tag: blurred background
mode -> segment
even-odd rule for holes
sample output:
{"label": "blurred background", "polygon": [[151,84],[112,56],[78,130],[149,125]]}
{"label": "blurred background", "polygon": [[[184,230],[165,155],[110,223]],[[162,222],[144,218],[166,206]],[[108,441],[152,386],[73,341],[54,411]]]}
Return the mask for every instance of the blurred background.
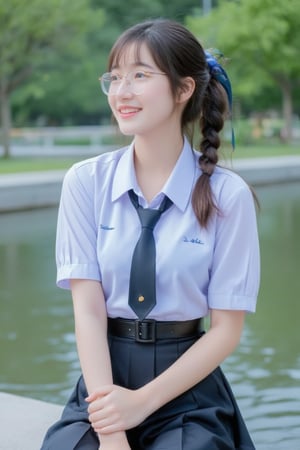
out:
{"label": "blurred background", "polygon": [[[223,60],[234,89],[234,126],[237,144],[236,152],[231,153],[231,123],[226,126],[223,137],[226,158],[263,161],[276,158],[284,166],[284,158],[300,157],[300,62],[299,53],[300,31],[300,0],[239,0],[189,0],[172,2],[136,0],[30,0],[0,0],[0,95],[1,117],[0,144],[0,195],[6,187],[1,182],[12,175],[17,179],[38,172],[65,171],[74,161],[116,148],[126,143],[112,125],[106,97],[101,93],[98,78],[105,71],[108,53],[117,36],[129,26],[147,18],[166,17],[182,22],[197,36],[206,49],[216,49],[224,55]],[[300,449],[300,363],[299,340],[300,288],[300,179],[291,181],[288,175],[282,182],[254,186],[261,205],[258,220],[262,259],[262,281],[256,315],[248,315],[245,331],[239,348],[224,365],[258,450]],[[61,404],[65,402],[80,372],[73,331],[72,307],[69,293],[56,289],[54,251],[57,207],[7,211],[0,205],[0,390]]]}

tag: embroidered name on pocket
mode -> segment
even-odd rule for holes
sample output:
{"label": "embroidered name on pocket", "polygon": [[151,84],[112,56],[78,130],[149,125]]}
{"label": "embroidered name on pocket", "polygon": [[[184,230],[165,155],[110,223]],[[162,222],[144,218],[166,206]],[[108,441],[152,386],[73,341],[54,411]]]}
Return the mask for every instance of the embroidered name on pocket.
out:
{"label": "embroidered name on pocket", "polygon": [[201,245],[205,245],[203,244],[205,243],[198,238],[189,238],[185,236],[184,235],[183,242],[195,244]]}

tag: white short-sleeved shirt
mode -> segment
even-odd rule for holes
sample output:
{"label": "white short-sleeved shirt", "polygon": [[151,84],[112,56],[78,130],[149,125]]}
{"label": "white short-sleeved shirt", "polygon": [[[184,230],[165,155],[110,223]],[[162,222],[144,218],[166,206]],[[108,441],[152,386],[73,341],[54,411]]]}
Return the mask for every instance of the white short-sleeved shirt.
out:
{"label": "white short-sleeved shirt", "polygon": [[64,180],[58,218],[56,250],[57,266],[57,283],[59,287],[69,288],[69,279],[88,279],[101,281],[107,304],[107,312],[110,317],[137,318],[135,314],[128,305],[129,278],[132,254],[140,233],[140,223],[137,213],[128,196],[128,190],[134,189],[142,206],[157,208],[166,194],[174,203],[161,217],[154,230],[156,245],[156,272],[157,304],[147,317],[159,320],[185,320],[206,316],[210,309],[221,309],[255,311],[259,282],[260,260],[255,208],[252,195],[248,186],[238,175],[227,169],[216,167],[210,181],[214,196],[221,213],[214,215],[207,229],[202,228],[197,221],[191,203],[192,190],[200,173],[198,162],[199,153],[193,150],[185,138],[183,150],[170,176],[162,190],[148,206],[137,183],[133,161],[133,145],[77,163],[67,173]]}

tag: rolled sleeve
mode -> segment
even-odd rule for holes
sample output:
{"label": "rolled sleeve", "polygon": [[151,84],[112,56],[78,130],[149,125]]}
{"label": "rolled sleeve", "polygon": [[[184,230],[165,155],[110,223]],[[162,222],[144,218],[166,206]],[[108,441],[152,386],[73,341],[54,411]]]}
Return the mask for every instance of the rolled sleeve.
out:
{"label": "rolled sleeve", "polygon": [[259,248],[256,215],[253,197],[249,188],[246,184],[242,184],[238,189],[234,189],[230,192],[224,190],[221,195],[227,200],[222,202],[223,204],[220,214],[217,219],[216,238],[215,243],[213,263],[208,294],[209,309],[219,309],[242,310],[250,312],[255,312],[259,286],[260,272],[260,265]]}
{"label": "rolled sleeve", "polygon": [[70,289],[70,279],[88,279],[101,281],[100,267],[97,258],[97,228],[95,218],[95,209],[93,203],[93,187],[89,178],[81,180],[74,165],[67,173],[64,179],[58,215],[56,242],[57,286],[66,289]]}

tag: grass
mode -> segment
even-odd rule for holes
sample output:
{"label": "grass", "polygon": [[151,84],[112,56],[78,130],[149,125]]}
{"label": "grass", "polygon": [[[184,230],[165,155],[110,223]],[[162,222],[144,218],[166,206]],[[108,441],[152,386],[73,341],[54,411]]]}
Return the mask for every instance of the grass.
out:
{"label": "grass", "polygon": [[[283,144],[265,145],[255,145],[247,146],[237,145],[235,150],[233,154],[233,159],[246,158],[273,157],[275,156],[300,155],[300,143],[296,144],[290,145]],[[229,154],[226,151],[225,154]]]}
{"label": "grass", "polygon": [[7,159],[0,158],[0,174],[16,173],[25,172],[41,171],[54,170],[67,169],[74,163],[83,158],[68,157],[64,158],[56,158],[46,157],[40,158],[26,157],[16,157]]}
{"label": "grass", "polygon": [[[77,157],[15,157],[7,159],[0,158],[0,174],[15,173],[37,171],[41,171],[65,169],[69,168],[74,163],[80,160],[84,159],[84,157]],[[266,145],[259,145],[247,146],[237,145],[234,153],[231,152],[231,148],[229,147],[224,150],[225,159],[231,158],[235,159],[246,158],[251,158],[268,157],[290,155],[300,155],[300,144],[296,145],[264,144]]]}

